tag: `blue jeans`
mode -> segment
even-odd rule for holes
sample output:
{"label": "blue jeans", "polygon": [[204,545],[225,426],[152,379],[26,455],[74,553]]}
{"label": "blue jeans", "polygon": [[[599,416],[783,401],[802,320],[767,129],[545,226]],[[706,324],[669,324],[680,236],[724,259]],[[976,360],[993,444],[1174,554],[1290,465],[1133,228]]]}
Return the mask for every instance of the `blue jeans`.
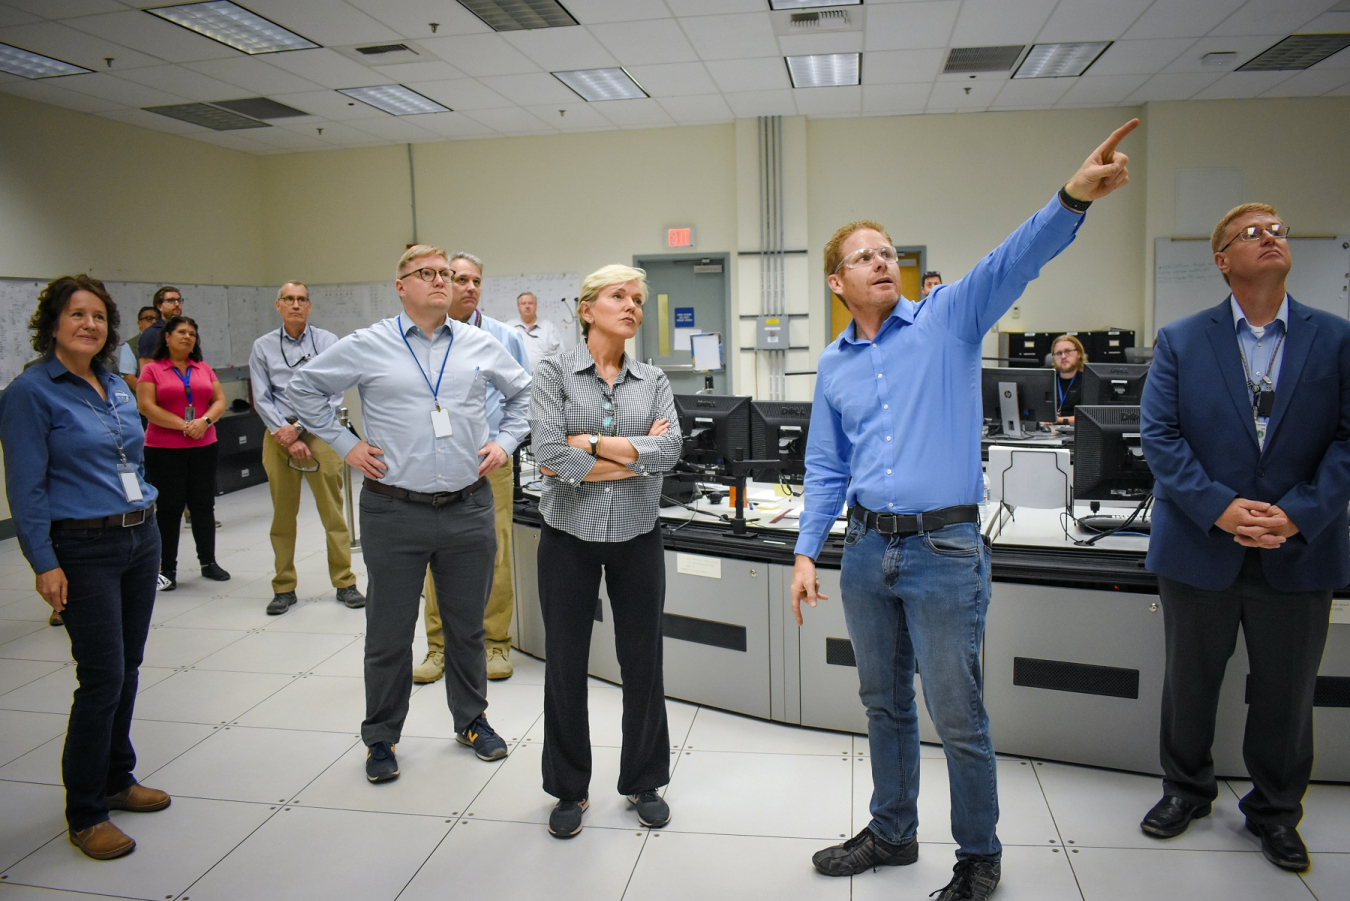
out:
{"label": "blue jeans", "polygon": [[870,829],[889,843],[907,842],[916,835],[919,786],[919,740],[914,682],[917,661],[927,708],[943,744],[949,771],[952,831],[960,856],[999,860],[1002,850],[996,834],[998,811],[995,757],[983,702],[980,654],[990,593],[990,554],[975,523],[964,523],[917,535],[889,537],[852,522],[846,535],[841,574],[842,601],[860,678],[860,695],[868,717],[869,747],[874,785]]}
{"label": "blue jeans", "polygon": [[129,736],[140,668],[151,619],[162,545],[154,516],[138,526],[99,529],[54,531],[52,535],[55,553],[68,581],[67,606],[62,614],[76,664],[78,686],[74,693],[62,761],[62,773],[66,791],[66,816],[70,831],[79,831],[109,819],[106,797],[134,785],[135,753]]}

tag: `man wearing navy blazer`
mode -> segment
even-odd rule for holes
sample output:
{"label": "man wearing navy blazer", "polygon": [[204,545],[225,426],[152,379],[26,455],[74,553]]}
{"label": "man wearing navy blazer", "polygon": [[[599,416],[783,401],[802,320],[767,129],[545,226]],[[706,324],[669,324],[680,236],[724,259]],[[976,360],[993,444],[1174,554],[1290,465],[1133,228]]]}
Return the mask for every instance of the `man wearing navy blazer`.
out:
{"label": "man wearing navy blazer", "polygon": [[1160,731],[1164,797],[1140,823],[1144,833],[1163,838],[1180,835],[1192,819],[1207,815],[1218,792],[1211,751],[1219,692],[1241,623],[1250,662],[1249,705],[1242,753],[1254,786],[1239,804],[1267,859],[1286,870],[1302,871],[1310,864],[1297,828],[1313,763],[1312,705],[1316,676],[1327,635],[1332,591],[1350,582],[1347,504],[1350,500],[1350,321],[1300,304],[1287,295],[1284,282],[1292,265],[1286,227],[1272,206],[1246,203],[1227,213],[1212,233],[1214,259],[1233,292],[1222,304],[1161,329],[1142,401],[1143,452],[1155,476],[1153,526],[1146,566],[1158,576],[1164,615],[1167,655]]}

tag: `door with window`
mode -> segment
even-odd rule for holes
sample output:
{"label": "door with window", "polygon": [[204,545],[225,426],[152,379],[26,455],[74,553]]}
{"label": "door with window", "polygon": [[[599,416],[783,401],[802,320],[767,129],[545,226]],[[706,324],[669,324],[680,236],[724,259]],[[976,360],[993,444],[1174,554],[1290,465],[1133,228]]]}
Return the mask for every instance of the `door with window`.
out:
{"label": "door with window", "polygon": [[[636,258],[635,264],[647,271],[649,295],[644,305],[644,317],[637,339],[640,359],[662,368],[667,373],[674,394],[691,394],[704,388],[707,375],[713,379],[713,394],[731,394],[730,362],[737,349],[729,315],[729,256],[725,254],[692,254]],[[721,367],[710,371],[696,370],[690,338],[696,332],[720,333],[722,344]]]}

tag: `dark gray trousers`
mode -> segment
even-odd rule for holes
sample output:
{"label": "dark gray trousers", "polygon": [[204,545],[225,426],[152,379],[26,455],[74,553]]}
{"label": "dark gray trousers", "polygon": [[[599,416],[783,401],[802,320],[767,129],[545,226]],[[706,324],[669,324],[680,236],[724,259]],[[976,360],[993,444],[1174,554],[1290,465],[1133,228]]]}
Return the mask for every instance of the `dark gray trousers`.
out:
{"label": "dark gray trousers", "polygon": [[412,646],[424,579],[429,565],[435,585],[445,636],[445,688],[456,731],[466,729],[487,707],[483,616],[491,585],[496,547],[493,498],[489,483],[454,505],[435,507],[362,491],[360,501],[362,551],[369,575],[369,595],[366,606],[365,673],[366,715],[361,732],[366,746],[379,741],[398,742],[407,715],[412,684]]}

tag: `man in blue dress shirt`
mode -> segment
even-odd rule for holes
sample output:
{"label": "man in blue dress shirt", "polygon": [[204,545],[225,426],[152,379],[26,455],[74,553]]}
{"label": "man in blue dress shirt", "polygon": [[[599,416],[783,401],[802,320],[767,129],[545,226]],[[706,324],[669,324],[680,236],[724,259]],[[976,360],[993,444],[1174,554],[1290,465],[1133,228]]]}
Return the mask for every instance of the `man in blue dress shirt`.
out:
{"label": "man in blue dress shirt", "polygon": [[[506,745],[488,724],[483,619],[496,547],[492,490],[485,477],[507,457],[528,432],[529,375],[491,334],[447,317],[454,275],[443,249],[416,244],[400,259],[395,284],[404,312],[351,334],[309,363],[290,383],[290,399],[303,425],[328,443],[366,478],[360,500],[362,549],[369,575],[365,653],[366,714],[361,734],[368,747],[367,779],[377,783],[399,776],[394,750],[407,714],[412,683],[412,645],[424,575],[431,566],[446,638],[446,690],[457,738],[485,761],[506,756]],[[354,386],[360,391],[366,439],[359,439],[339,424],[328,399]],[[487,390],[490,384],[505,398],[500,428],[493,434],[488,425]]]}
{"label": "man in blue dress shirt", "polygon": [[880,224],[864,220],[839,228],[824,250],[828,285],[848,306],[854,321],[820,357],[806,458],[805,498],[792,587],[793,610],[800,625],[802,600],[814,607],[820,596],[814,563],[845,500],[850,507],[841,574],[843,604],[867,713],[873,779],[872,820],[857,836],[814,855],[814,866],[829,876],[851,876],[882,865],[905,865],[917,860],[919,745],[913,678],[917,661],[927,705],[947,755],[957,860],[953,878],[938,900],[987,899],[1001,878],[995,757],[981,696],[980,651],[990,590],[990,556],[979,532],[977,505],[981,495],[979,371],[982,338],[1047,263],[1071,243],[1089,204],[1127,183],[1126,159],[1115,147],[1139,123],[1132,119],[1095,150],[1056,196],[962,279],[936,288],[918,304],[900,297],[896,251]]}

